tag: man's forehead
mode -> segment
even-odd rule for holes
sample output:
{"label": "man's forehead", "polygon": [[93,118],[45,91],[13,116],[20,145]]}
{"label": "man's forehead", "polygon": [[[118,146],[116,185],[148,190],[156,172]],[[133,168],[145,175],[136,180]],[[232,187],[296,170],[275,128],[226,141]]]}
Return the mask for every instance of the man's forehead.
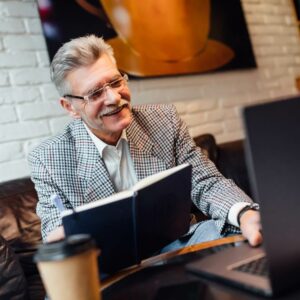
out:
{"label": "man's forehead", "polygon": [[90,72],[96,71],[97,73],[105,75],[108,72],[114,71],[118,71],[117,67],[115,63],[107,54],[103,54],[100,58],[98,58],[95,62],[90,65],[86,67]]}
{"label": "man's forehead", "polygon": [[81,90],[87,90],[102,82],[104,83],[109,80],[116,75],[120,73],[119,72],[116,65],[108,55],[104,54],[91,65],[79,67],[68,74],[67,79],[71,85],[72,89]]}
{"label": "man's forehead", "polygon": [[117,66],[116,65],[113,61],[107,54],[103,54],[102,56],[89,65],[80,67],[78,69],[74,70],[74,72],[81,73],[96,73],[104,76],[111,73],[112,72],[118,72]]}

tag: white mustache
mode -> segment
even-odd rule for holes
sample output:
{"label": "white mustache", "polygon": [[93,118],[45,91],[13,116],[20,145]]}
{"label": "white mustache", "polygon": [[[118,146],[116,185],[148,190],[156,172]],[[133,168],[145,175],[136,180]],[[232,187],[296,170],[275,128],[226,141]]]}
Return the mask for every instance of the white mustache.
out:
{"label": "white mustache", "polygon": [[105,108],[100,112],[99,117],[103,117],[104,115],[109,114],[115,111],[121,107],[127,105],[125,106],[129,106],[129,102],[127,100],[123,99],[121,99],[120,103],[117,104],[119,105],[112,105]]}

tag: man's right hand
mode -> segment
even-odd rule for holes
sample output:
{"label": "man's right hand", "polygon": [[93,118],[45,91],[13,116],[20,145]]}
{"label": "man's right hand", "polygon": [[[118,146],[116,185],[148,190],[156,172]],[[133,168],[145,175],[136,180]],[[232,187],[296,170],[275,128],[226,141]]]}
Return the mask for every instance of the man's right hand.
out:
{"label": "man's right hand", "polygon": [[252,210],[248,210],[241,216],[240,221],[240,228],[244,237],[246,237],[250,245],[254,247],[258,246],[262,243],[263,239],[261,232],[260,212]]}
{"label": "man's right hand", "polygon": [[64,229],[63,226],[60,226],[58,227],[51,232],[50,232],[46,238],[46,242],[52,242],[64,239],[65,237]]}

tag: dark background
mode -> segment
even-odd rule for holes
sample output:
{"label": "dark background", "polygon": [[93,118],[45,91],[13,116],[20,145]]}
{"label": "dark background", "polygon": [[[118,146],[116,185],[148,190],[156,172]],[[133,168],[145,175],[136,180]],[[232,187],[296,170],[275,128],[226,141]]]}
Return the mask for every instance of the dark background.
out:
{"label": "dark background", "polygon": [[[105,40],[117,36],[110,24],[108,19],[104,20],[87,12],[82,8],[73,0],[51,0],[52,8],[48,11],[39,10],[42,21],[45,36],[50,59],[51,61],[55,53],[62,44],[70,39],[89,34],[95,34],[104,37]],[[256,64],[245,20],[242,9],[240,0],[211,0],[211,28],[209,37],[222,42],[231,47],[235,54],[234,59],[226,65],[216,71],[225,70],[251,68],[256,67]],[[56,28],[57,34],[55,37],[47,36],[45,28],[46,22]],[[101,8],[100,0],[89,0],[89,3]]]}
{"label": "dark background", "polygon": [[298,21],[300,20],[300,0],[294,0],[294,4],[296,11],[296,13]]}

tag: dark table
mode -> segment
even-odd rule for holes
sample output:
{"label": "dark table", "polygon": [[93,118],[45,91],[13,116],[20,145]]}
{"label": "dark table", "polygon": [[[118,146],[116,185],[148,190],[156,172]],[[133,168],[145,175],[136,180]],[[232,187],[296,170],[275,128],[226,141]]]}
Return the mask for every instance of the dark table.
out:
{"label": "dark table", "polygon": [[[257,296],[247,292],[200,278],[186,271],[185,268],[186,264],[205,256],[222,250],[227,247],[233,247],[237,243],[241,243],[243,239],[241,236],[235,236],[184,248],[180,250],[171,252],[154,257],[144,261],[139,265],[120,272],[102,283],[102,294],[103,300],[124,300],[128,299],[137,300],[177,300],[181,299],[190,300],[214,300],[218,299],[225,300],[249,300],[268,299],[268,298]],[[295,299],[300,300],[300,286],[298,291],[290,292],[282,296],[274,299]]]}

